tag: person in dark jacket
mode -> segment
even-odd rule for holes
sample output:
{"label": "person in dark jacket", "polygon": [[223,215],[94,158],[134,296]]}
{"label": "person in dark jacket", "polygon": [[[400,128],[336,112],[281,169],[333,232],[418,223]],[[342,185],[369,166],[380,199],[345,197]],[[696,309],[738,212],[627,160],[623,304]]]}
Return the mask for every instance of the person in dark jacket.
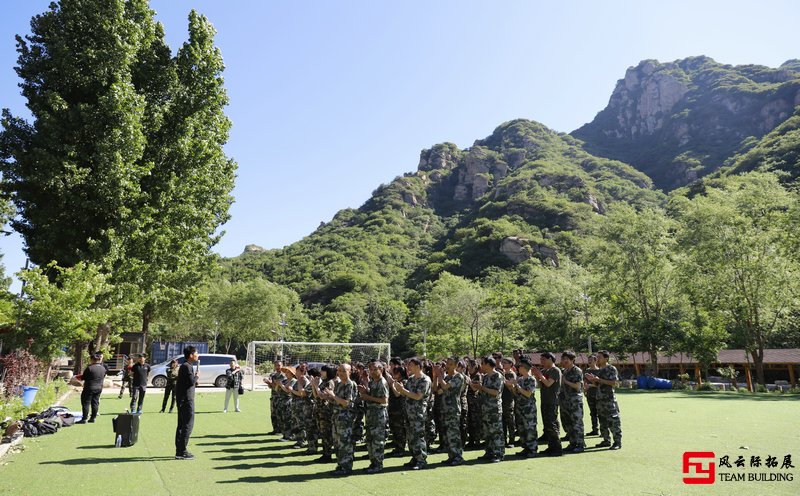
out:
{"label": "person in dark jacket", "polygon": [[197,349],[193,346],[187,346],[184,350],[185,361],[179,368],[178,376],[175,388],[175,393],[178,409],[178,415],[175,439],[176,453],[175,458],[181,460],[193,460],[194,456],[187,450],[188,441],[193,429],[194,417],[194,402],[197,374],[192,366],[198,359]]}
{"label": "person in dark jacket", "polygon": [[[145,354],[140,354],[137,361],[132,367],[131,384],[132,396],[130,406],[131,413],[141,414],[148,381],[148,377],[150,370],[150,366],[145,363]],[[138,408],[134,409],[135,405]]]}
{"label": "person in dark jacket", "polygon": [[[83,390],[81,394],[82,414],[81,420],[77,421],[76,424],[94,423],[99,410],[99,406],[100,396],[102,392],[104,379],[106,374],[106,369],[102,363],[103,354],[99,352],[93,355],[91,363],[84,371],[80,379],[84,380]],[[90,408],[91,406],[91,417],[89,417]]]}
{"label": "person in dark jacket", "polygon": [[166,370],[167,380],[162,403],[162,407],[159,413],[164,413],[166,407],[167,401],[171,398],[169,413],[172,413],[175,403],[175,387],[179,369],[177,360],[173,359],[169,364]]}

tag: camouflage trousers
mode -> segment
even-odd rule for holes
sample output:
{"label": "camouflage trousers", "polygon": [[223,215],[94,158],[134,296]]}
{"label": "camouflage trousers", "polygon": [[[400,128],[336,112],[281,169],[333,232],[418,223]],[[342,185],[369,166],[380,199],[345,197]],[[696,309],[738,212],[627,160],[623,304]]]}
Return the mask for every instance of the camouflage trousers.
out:
{"label": "camouflage trousers", "polygon": [[277,395],[274,390],[270,392],[270,399],[269,403],[270,411],[270,418],[273,431],[282,431],[279,419],[278,412],[278,400]]}
{"label": "camouflage trousers", "polygon": [[292,437],[293,433],[292,417],[291,412],[291,402],[285,398],[281,402],[279,397],[277,413],[279,417],[279,421],[284,438],[288,439]]}
{"label": "camouflage trousers", "polygon": [[406,425],[407,439],[412,456],[417,462],[426,462],[427,458],[426,426],[427,420],[427,415],[425,410],[421,412],[409,412],[406,421]]}
{"label": "camouflage trousers", "polygon": [[460,402],[461,407],[460,410],[460,431],[462,446],[467,443],[468,439],[468,403],[466,395],[461,397]]}
{"label": "camouflage trousers", "polygon": [[345,470],[352,470],[354,455],[354,444],[353,440],[354,418],[353,413],[346,411],[339,411],[336,417],[334,434],[335,433],[334,441],[336,452],[337,466]]}
{"label": "camouflage trousers", "polygon": [[516,436],[516,432],[514,402],[513,398],[509,400],[503,400],[502,405],[502,416],[503,434],[504,438],[508,443],[512,443]]}
{"label": "camouflage trousers", "polygon": [[317,407],[317,431],[321,446],[323,455],[328,456],[332,456],[333,438],[333,428],[331,420],[332,413],[330,409],[325,407]]}
{"label": "camouflage trousers", "polygon": [[486,440],[485,450],[488,455],[502,457],[505,455],[505,446],[502,421],[502,412],[492,408],[483,410],[483,430]]}
{"label": "camouflage trousers", "polygon": [[558,416],[559,405],[556,403],[551,403],[545,404],[541,404],[541,409],[543,429],[543,435],[547,441],[548,445],[548,449],[555,451],[562,451],[562,446],[560,440],[560,428]]}
{"label": "camouflage trousers", "polygon": [[426,418],[425,429],[425,438],[428,452],[432,445],[437,439],[437,431],[436,426],[434,421],[435,415],[434,413],[433,402],[428,401],[428,409]]}
{"label": "camouflage trousers", "polygon": [[353,435],[353,442],[355,443],[363,439],[364,435],[364,428],[363,424],[364,420],[364,405],[362,400],[356,400]]}
{"label": "camouflage trousers", "polygon": [[317,414],[315,405],[311,401],[307,401],[304,405],[303,412],[303,419],[305,423],[305,437],[309,452],[316,452],[318,448]]}
{"label": "camouflage trousers", "polygon": [[406,435],[405,416],[402,409],[390,411],[389,410],[388,415],[389,428],[395,449],[405,450],[406,446]]}
{"label": "camouflage trousers", "polygon": [[386,408],[367,408],[365,417],[366,421],[366,443],[371,464],[376,467],[382,467],[384,459],[384,452],[386,437],[386,425],[388,417]]}
{"label": "camouflage trousers", "polygon": [[300,443],[305,443],[305,431],[304,408],[303,403],[298,400],[293,400],[291,408],[292,432],[295,440]]}
{"label": "camouflage trousers", "polygon": [[525,406],[520,406],[518,402],[515,411],[515,416],[518,439],[518,443],[522,448],[534,453],[538,450],[537,429],[537,420],[536,403],[532,402]]}
{"label": "camouflage trousers", "polygon": [[569,437],[569,442],[571,446],[585,448],[584,439],[583,400],[581,396],[566,397],[560,404],[561,409],[560,414],[562,424],[565,431]]}
{"label": "camouflage trousers", "polygon": [[600,433],[604,441],[611,441],[609,430],[615,442],[621,442],[622,436],[621,423],[618,405],[616,400],[607,400],[599,399],[597,404],[600,429]]}
{"label": "camouflage trousers", "polygon": [[459,459],[462,457],[463,449],[461,435],[461,424],[460,420],[461,416],[459,410],[448,412],[446,409],[443,413],[443,427],[442,444],[446,446],[449,459]]}

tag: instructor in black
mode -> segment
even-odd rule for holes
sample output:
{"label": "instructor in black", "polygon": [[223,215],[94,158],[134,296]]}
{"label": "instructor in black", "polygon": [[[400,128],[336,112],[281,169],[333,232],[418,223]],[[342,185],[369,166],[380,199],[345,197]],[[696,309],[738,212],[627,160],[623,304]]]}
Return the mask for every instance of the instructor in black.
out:
{"label": "instructor in black", "polygon": [[[106,369],[102,363],[103,354],[99,352],[92,356],[91,364],[85,369],[81,377],[84,382],[83,389],[81,394],[82,414],[82,419],[76,422],[78,424],[83,424],[87,423],[87,418],[89,423],[94,423],[98,413],[100,396],[102,392],[104,379],[106,374]],[[91,407],[91,417],[89,417],[90,405]]]}
{"label": "instructor in black", "polygon": [[145,395],[147,390],[148,376],[151,369],[149,365],[145,363],[145,354],[140,354],[137,361],[132,367],[131,384],[131,388],[132,394],[130,406],[131,413],[136,413],[141,414]]}
{"label": "instructor in black", "polygon": [[196,378],[196,374],[192,366],[198,359],[198,355],[196,347],[192,346],[187,346],[184,350],[184,354],[185,360],[179,369],[177,381],[175,388],[175,395],[178,407],[177,424],[175,439],[176,453],[175,458],[181,460],[193,460],[194,456],[187,451],[187,445],[193,428],[194,416],[194,402]]}

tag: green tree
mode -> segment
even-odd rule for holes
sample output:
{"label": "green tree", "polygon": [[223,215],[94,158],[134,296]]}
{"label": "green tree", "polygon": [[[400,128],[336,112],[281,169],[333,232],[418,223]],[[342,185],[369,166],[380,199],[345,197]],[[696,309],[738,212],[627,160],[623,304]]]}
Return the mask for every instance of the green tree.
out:
{"label": "green tree", "polygon": [[676,267],[677,246],[674,234],[674,222],[661,211],[650,207],[637,212],[633,207],[616,203],[597,227],[598,243],[591,253],[590,265],[597,273],[596,300],[608,304],[607,313],[610,317],[606,328],[614,334],[628,335],[627,338],[614,337],[620,343],[626,343],[633,348],[619,351],[648,351],[650,356],[652,373],[658,373],[658,351],[672,351],[679,339],[684,309]]}
{"label": "green tree", "polygon": [[53,260],[65,268],[85,261],[99,265],[119,291],[141,300],[143,333],[159,310],[190,302],[217,259],[209,251],[219,238],[218,227],[227,220],[236,164],[224,155],[223,148],[231,124],[222,111],[228,101],[222,83],[223,60],[213,42],[214,29],[206,19],[193,11],[189,17],[189,39],[173,58],[164,40],[163,27],[156,22],[146,0],[64,0],[50,5],[49,12],[33,17],[31,36],[17,38],[18,66],[23,92],[34,119],[30,124],[4,110],[0,163],[7,190],[12,193],[20,217],[12,225],[23,235],[30,260],[43,267]]}
{"label": "green tree", "polygon": [[764,349],[778,330],[789,324],[798,307],[800,265],[792,248],[792,232],[796,230],[791,213],[799,197],[783,188],[773,173],[751,173],[741,176],[733,176],[708,185],[704,194],[690,199],[676,198],[674,202],[681,221],[681,248],[687,254],[686,272],[695,285],[693,296],[707,313],[720,315],[730,330],[734,341],[740,343],[752,356],[759,384],[765,385],[763,365]]}
{"label": "green tree", "polygon": [[[80,263],[70,268],[63,268],[51,263],[48,267],[30,269],[19,272],[19,276],[26,284],[26,298],[20,300],[22,321],[18,332],[23,339],[32,338],[33,342],[30,351],[47,362],[59,355],[64,348],[74,343],[83,343],[96,339],[97,329],[104,325],[121,326],[129,324],[135,305],[121,303],[113,285],[108,283],[108,278],[97,265]],[[82,350],[80,346],[76,351],[76,369],[80,369]],[[98,351],[99,347],[89,351]]]}
{"label": "green tree", "polygon": [[496,349],[497,340],[491,327],[493,310],[488,303],[488,292],[477,283],[444,271],[433,285],[430,292],[420,304],[418,319],[422,342],[418,342],[417,350],[433,357],[471,353],[473,357]]}

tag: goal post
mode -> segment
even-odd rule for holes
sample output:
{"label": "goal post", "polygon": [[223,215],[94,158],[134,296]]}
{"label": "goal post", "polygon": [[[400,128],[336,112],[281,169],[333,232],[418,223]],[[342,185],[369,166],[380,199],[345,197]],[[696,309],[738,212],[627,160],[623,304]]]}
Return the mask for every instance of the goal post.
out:
{"label": "goal post", "polygon": [[254,390],[257,384],[263,384],[261,378],[268,376],[273,370],[273,362],[279,360],[292,366],[305,362],[312,364],[334,364],[350,362],[366,362],[377,358],[387,363],[391,356],[391,347],[389,343],[324,343],[277,341],[253,341],[248,344],[247,351],[247,362],[250,379],[250,391]]}

